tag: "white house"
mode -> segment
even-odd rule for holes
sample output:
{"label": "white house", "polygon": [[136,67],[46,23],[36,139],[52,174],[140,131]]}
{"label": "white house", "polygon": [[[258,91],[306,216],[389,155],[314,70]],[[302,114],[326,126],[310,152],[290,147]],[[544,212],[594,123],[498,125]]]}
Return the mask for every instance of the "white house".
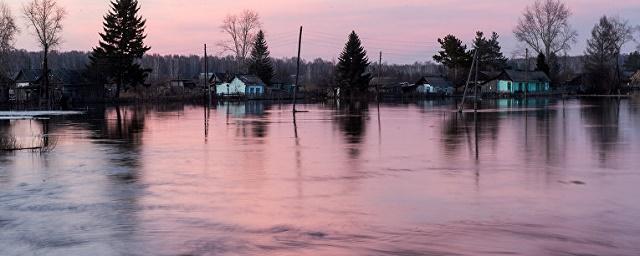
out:
{"label": "white house", "polygon": [[416,82],[416,92],[422,94],[427,94],[448,95],[452,95],[454,91],[453,84],[445,78],[441,76],[436,76],[430,75],[432,76],[425,76]]}
{"label": "white house", "polygon": [[228,83],[221,83],[216,85],[216,91],[218,95],[223,96],[246,96],[244,95],[258,96],[263,95],[265,91],[265,85],[259,77],[252,75],[236,75],[232,81]]}

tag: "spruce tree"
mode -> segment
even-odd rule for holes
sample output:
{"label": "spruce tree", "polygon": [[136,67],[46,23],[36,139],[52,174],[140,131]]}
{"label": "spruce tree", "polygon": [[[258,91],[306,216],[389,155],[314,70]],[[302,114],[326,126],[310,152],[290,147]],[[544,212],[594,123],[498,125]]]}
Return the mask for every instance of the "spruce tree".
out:
{"label": "spruce tree", "polygon": [[274,74],[274,70],[271,62],[270,53],[262,30],[260,30],[257,35],[254,44],[249,61],[249,73],[258,76],[265,84],[270,85]]}
{"label": "spruce tree", "polygon": [[550,68],[548,64],[545,56],[543,53],[539,53],[539,54],[536,61],[536,71],[541,71],[545,73],[548,77],[550,74]]}
{"label": "spruce tree", "polygon": [[100,34],[101,39],[98,46],[94,48],[90,57],[89,76],[99,82],[112,82],[116,84],[116,98],[118,98],[122,89],[132,86],[143,84],[151,70],[142,68],[139,61],[150,48],[144,44],[146,20],[138,15],[140,8],[138,0],[115,0],[111,2],[111,9],[105,17],[103,22],[104,32]]}
{"label": "spruce tree", "polygon": [[478,31],[474,40],[474,50],[469,51],[469,57],[473,56],[475,49],[480,49],[478,58],[480,62],[480,68],[484,70],[495,71],[499,71],[505,68],[507,60],[501,51],[501,47],[498,40],[499,36],[496,32],[493,32],[490,39],[484,38],[484,32]]}
{"label": "spruce tree", "polygon": [[340,89],[340,94],[343,96],[348,96],[353,98],[358,94],[362,95],[368,91],[371,75],[366,72],[370,63],[367,57],[367,53],[363,47],[359,37],[354,31],[348,36],[348,41],[339,57],[339,61],[336,67],[336,82]]}
{"label": "spruce tree", "polygon": [[460,71],[471,66],[472,58],[472,54],[467,49],[466,45],[463,45],[461,40],[457,38],[453,35],[448,35],[443,38],[438,40],[438,42],[441,46],[442,50],[438,52],[438,54],[433,56],[433,59],[437,62],[442,64],[446,67],[453,72],[452,80],[457,84],[462,82],[463,76]]}

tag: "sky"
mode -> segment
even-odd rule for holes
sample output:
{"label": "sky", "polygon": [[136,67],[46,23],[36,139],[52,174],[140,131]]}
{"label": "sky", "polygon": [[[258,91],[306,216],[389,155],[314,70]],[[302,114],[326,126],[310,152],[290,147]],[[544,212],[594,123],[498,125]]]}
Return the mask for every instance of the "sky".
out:
{"label": "sky", "polygon": [[[260,13],[267,40],[273,57],[291,57],[297,54],[297,34],[300,26],[304,26],[302,57],[308,60],[317,58],[336,59],[346,40],[348,33],[354,30],[360,35],[371,60],[377,60],[378,52],[383,51],[383,62],[404,64],[419,61],[430,61],[439,47],[437,39],[453,33],[468,44],[478,30],[487,32],[498,32],[505,56],[512,57],[523,49],[516,41],[512,32],[522,12],[534,0],[270,0],[140,0],[142,16],[147,19],[147,44],[153,48],[149,53],[168,54],[202,54],[203,44],[208,43],[211,53],[218,55],[222,54],[215,46],[216,42],[227,38],[221,33],[219,27],[225,15],[239,13],[245,9],[252,9]],[[102,31],[102,20],[109,7],[109,0],[56,0],[68,11],[63,34],[64,41],[59,50],[75,50],[88,51],[98,43],[98,33]],[[628,20],[635,25],[640,25],[640,0],[565,0],[574,13],[569,23],[579,32],[578,42],[568,54],[575,55],[583,52],[592,27],[602,15],[618,16]],[[21,32],[16,42],[16,48],[32,50],[38,49],[33,35],[25,26],[26,22],[21,14],[21,6],[28,0],[4,0],[9,5],[21,26]],[[626,47],[627,51],[635,48],[639,43],[633,42]]]}

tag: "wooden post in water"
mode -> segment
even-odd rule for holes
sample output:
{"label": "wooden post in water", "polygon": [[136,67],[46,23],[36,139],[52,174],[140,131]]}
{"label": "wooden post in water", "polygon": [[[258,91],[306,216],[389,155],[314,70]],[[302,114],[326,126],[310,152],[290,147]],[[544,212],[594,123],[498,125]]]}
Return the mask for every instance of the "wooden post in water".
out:
{"label": "wooden post in water", "polygon": [[298,49],[297,58],[297,62],[296,75],[295,84],[293,90],[293,111],[294,115],[297,112],[296,107],[298,85],[299,81],[300,67],[301,44],[303,28],[304,27],[300,26],[299,37]]}
{"label": "wooden post in water", "polygon": [[471,68],[470,72],[469,70],[468,78],[465,85],[463,93],[463,98],[461,103],[459,106],[458,112],[462,112],[464,108],[464,105],[466,97],[467,90],[469,83],[470,79],[471,81],[471,77],[473,70],[473,68],[477,60],[477,48],[474,54],[472,63]]}
{"label": "wooden post in water", "polygon": [[210,84],[209,85],[208,59],[207,50],[207,46],[208,45],[204,44],[204,63],[205,77],[204,79],[205,87],[207,90],[207,103],[210,108],[211,102],[211,97],[212,99]]}
{"label": "wooden post in water", "polygon": [[381,81],[382,65],[382,51],[380,51],[379,55],[379,59],[378,76],[378,80],[376,84],[376,101],[380,100],[379,99],[380,92],[379,91],[379,86],[382,80]]}
{"label": "wooden post in water", "polygon": [[479,66],[479,62],[480,62],[478,58],[479,54],[477,53],[481,50],[478,48],[476,50],[475,73],[474,85],[474,112],[477,112],[478,108],[478,78]]}
{"label": "wooden post in water", "polygon": [[[528,96],[529,76],[529,68],[530,70],[529,63],[529,54],[528,48],[526,48],[525,53],[526,68],[525,73],[525,85],[524,92],[525,100]],[[526,105],[525,106],[526,108]]]}

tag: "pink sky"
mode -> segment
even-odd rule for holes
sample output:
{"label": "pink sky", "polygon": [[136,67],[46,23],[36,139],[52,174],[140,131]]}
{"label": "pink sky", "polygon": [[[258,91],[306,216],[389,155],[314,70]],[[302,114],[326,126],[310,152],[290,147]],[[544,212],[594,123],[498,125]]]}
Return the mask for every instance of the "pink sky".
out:
{"label": "pink sky", "polygon": [[[438,47],[434,42],[439,38],[451,32],[467,42],[473,38],[475,30],[495,31],[500,34],[505,54],[509,57],[518,47],[511,32],[521,12],[531,0],[324,0],[140,0],[144,17],[148,20],[148,43],[152,48],[151,53],[170,54],[201,54],[203,42],[213,46],[216,42],[225,38],[219,31],[218,27],[226,13],[238,13],[244,9],[253,9],[261,14],[264,28],[274,57],[292,56],[296,54],[297,29],[302,24],[305,28],[303,58],[310,59],[321,57],[327,59],[336,58],[344,43],[349,32],[355,29],[363,39],[366,48],[374,60],[379,50],[385,52],[385,61],[392,63],[407,63],[429,60]],[[58,0],[69,12],[65,21],[64,40],[61,50],[78,50],[87,51],[97,44],[103,16],[108,10],[109,0]],[[634,24],[640,25],[640,0],[566,0],[574,12],[571,23],[579,32],[578,43],[569,54],[582,53],[591,28],[602,14],[624,17]],[[16,48],[36,49],[36,45],[29,31],[24,28],[25,23],[20,12],[21,5],[28,0],[3,0],[10,5],[23,28],[16,44]]]}

